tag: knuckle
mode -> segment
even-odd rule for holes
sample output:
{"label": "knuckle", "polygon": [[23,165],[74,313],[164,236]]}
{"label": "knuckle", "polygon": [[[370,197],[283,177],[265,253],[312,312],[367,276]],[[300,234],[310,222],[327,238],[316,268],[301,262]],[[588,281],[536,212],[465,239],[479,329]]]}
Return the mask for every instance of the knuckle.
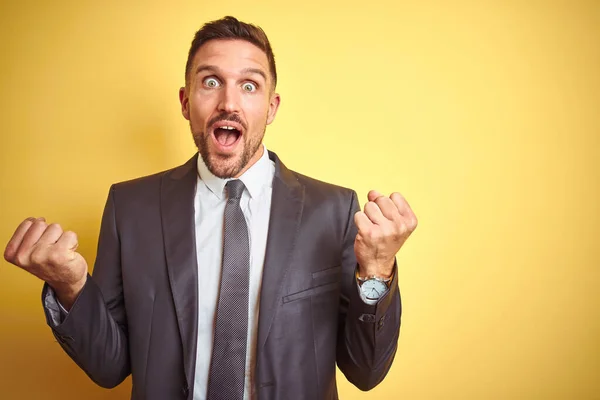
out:
{"label": "knuckle", "polygon": [[45,263],[45,255],[43,251],[39,248],[35,248],[32,252],[30,256],[30,259],[33,265],[41,265]]}
{"label": "knuckle", "polygon": [[19,226],[19,228],[24,229],[25,231],[31,228],[32,225],[34,224],[35,220],[34,218],[26,218]]}
{"label": "knuckle", "polygon": [[14,260],[18,266],[25,267],[27,267],[29,263],[28,257],[23,253],[18,251],[14,258]]}
{"label": "knuckle", "polygon": [[60,224],[58,223],[53,223],[48,226],[49,230],[50,228],[55,229],[59,231],[62,231],[62,228]]}
{"label": "knuckle", "polygon": [[396,235],[402,236],[407,232],[408,228],[406,221],[401,221],[397,226],[396,224],[395,233]]}
{"label": "knuckle", "polygon": [[77,234],[75,232],[67,230],[68,231],[63,232],[63,236],[64,235],[68,237],[76,240],[77,238]]}
{"label": "knuckle", "polygon": [[7,246],[3,254],[4,259],[8,262],[13,263],[14,257],[14,252],[10,246],[11,245]]}
{"label": "knuckle", "polygon": [[416,228],[418,224],[418,221],[415,216],[408,218],[406,222],[405,223],[407,230],[411,231],[411,232]]}
{"label": "knuckle", "polygon": [[383,236],[383,232],[379,229],[371,229],[368,233],[369,236],[371,240],[375,241],[379,241]]}
{"label": "knuckle", "polygon": [[412,224],[413,224],[412,220],[408,219],[410,220],[405,220],[403,226],[403,232],[410,232],[412,228]]}
{"label": "knuckle", "polygon": [[45,228],[49,225],[43,220],[37,220],[34,222],[34,226],[38,227],[42,227]]}
{"label": "knuckle", "polygon": [[395,242],[396,241],[401,240],[402,236],[402,231],[399,229],[394,229],[390,234],[389,236],[391,240]]}
{"label": "knuckle", "polygon": [[371,227],[363,227],[360,231],[360,237],[361,241],[365,242],[366,241],[370,241],[371,237],[371,231],[372,231]]}
{"label": "knuckle", "polygon": [[413,218],[415,219],[412,219],[411,224],[411,230],[415,230],[418,225],[418,221],[417,218]]}
{"label": "knuckle", "polygon": [[401,233],[395,228],[394,228],[386,231],[385,238],[390,240],[392,241],[396,241],[401,235]]}
{"label": "knuckle", "polygon": [[49,262],[53,265],[61,265],[63,261],[63,257],[62,253],[56,250],[54,250],[49,253],[48,258]]}

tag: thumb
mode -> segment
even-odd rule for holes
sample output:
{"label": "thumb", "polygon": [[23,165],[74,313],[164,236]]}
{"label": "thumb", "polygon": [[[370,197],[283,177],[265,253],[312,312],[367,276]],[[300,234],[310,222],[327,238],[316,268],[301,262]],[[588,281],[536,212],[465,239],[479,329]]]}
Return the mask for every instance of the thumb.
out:
{"label": "thumb", "polygon": [[370,190],[368,194],[368,201],[374,201],[379,197],[381,196],[381,193],[376,190]]}

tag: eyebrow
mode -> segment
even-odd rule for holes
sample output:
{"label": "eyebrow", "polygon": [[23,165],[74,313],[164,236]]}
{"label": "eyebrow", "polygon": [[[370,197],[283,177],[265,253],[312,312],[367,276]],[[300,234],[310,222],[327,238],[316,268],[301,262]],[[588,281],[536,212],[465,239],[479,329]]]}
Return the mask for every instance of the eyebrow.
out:
{"label": "eyebrow", "polygon": [[[253,74],[257,74],[261,76],[265,81],[267,81],[267,77],[265,72],[262,70],[258,68],[245,68],[240,71],[242,75]],[[207,71],[215,73],[217,73],[221,70],[216,66],[212,65],[203,64],[198,66],[196,70],[196,74],[201,73],[199,72]]]}
{"label": "eyebrow", "polygon": [[198,66],[195,72],[197,74],[204,71],[217,72],[218,70],[219,69],[215,66],[203,64]]}
{"label": "eyebrow", "polygon": [[264,71],[260,69],[256,68],[246,68],[241,71],[242,74],[257,74],[261,76],[266,81],[267,81],[267,77]]}

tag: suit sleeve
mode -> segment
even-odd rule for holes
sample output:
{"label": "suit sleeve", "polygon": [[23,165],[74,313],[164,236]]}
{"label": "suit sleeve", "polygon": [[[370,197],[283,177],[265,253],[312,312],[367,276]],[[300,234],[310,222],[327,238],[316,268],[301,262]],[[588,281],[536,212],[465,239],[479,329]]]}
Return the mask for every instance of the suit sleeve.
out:
{"label": "suit sleeve", "polygon": [[345,233],[342,254],[343,278],[341,295],[337,349],[337,365],[349,381],[361,390],[366,391],[375,387],[385,378],[392,364],[396,352],[400,329],[401,313],[401,304],[398,283],[397,265],[394,266],[394,277],[389,290],[373,305],[366,304],[361,297],[356,283],[355,274],[357,263],[354,252],[354,241],[357,233],[357,229],[354,223],[354,215],[359,209],[356,193],[352,192],[350,203],[347,227]]}
{"label": "suit sleeve", "polygon": [[85,285],[69,312],[57,320],[57,311],[50,287],[45,283],[42,293],[42,299],[47,322],[58,342],[64,350],[73,360],[94,382],[103,387],[110,388],[117,386],[130,374],[127,328],[121,275],[120,254],[120,244],[116,223],[115,190],[113,185],[109,193],[102,219],[96,260],[93,275],[88,275]]}

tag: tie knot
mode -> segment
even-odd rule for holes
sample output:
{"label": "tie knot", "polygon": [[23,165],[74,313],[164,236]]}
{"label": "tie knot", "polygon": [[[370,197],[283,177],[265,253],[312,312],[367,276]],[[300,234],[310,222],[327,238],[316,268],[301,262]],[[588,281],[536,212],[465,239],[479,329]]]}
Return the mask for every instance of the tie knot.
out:
{"label": "tie knot", "polygon": [[238,179],[234,179],[236,180],[231,180],[226,183],[227,192],[228,196],[228,199],[240,199],[245,188],[245,187],[244,183],[240,180]]}

